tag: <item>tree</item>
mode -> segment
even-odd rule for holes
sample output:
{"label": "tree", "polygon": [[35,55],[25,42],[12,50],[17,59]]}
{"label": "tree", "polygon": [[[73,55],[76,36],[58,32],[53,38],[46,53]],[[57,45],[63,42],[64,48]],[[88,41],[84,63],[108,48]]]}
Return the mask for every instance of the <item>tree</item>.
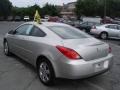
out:
{"label": "tree", "polygon": [[35,5],[28,7],[24,7],[20,8],[16,7],[12,7],[12,15],[15,16],[19,16],[23,17],[26,16],[30,16],[33,20],[34,15],[36,10],[38,10],[39,13],[41,17],[44,17],[46,15],[55,16],[59,16],[60,15],[60,11],[57,6],[53,5],[47,3],[42,9],[40,6],[39,6],[35,4]]}
{"label": "tree", "polygon": [[41,8],[37,5],[32,5],[34,6],[26,7],[27,8],[23,7],[22,8],[14,7],[12,9],[12,15],[15,16],[19,16],[23,17],[26,16],[30,16],[33,20],[34,15],[36,10],[38,10],[39,14],[41,12]]}
{"label": "tree", "polygon": [[109,3],[109,15],[112,17],[120,17],[120,0],[110,0]]}
{"label": "tree", "polygon": [[112,17],[120,17],[120,0],[77,0],[76,9],[75,11],[78,17],[82,16],[80,15],[91,16],[99,16],[104,17],[104,15]]}
{"label": "tree", "polygon": [[12,3],[8,0],[0,0],[0,16],[4,16],[5,19],[8,15],[10,15],[12,7]]}
{"label": "tree", "polygon": [[31,17],[34,17],[34,15],[37,9],[39,13],[41,16],[41,9],[38,5],[34,5],[30,7],[28,7],[28,12]]}
{"label": "tree", "polygon": [[55,16],[59,16],[60,14],[57,8],[58,7],[47,3],[42,9],[42,16],[46,15]]}
{"label": "tree", "polygon": [[82,15],[91,16],[95,16],[96,14],[97,9],[96,11],[97,4],[97,0],[78,0],[76,6],[76,11],[75,9],[76,14],[80,17]]}

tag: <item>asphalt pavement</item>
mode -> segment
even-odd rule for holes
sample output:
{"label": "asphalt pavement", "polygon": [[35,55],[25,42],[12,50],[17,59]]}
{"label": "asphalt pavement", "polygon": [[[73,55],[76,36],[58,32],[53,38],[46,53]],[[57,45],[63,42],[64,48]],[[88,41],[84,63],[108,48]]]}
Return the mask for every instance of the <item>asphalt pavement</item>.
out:
{"label": "asphalt pavement", "polygon": [[109,43],[112,48],[112,51],[114,55],[114,63],[112,68],[107,72],[101,75],[84,79],[76,80],[58,79],[55,86],[49,87],[45,86],[40,82],[35,69],[33,66],[27,63],[16,56],[12,55],[11,57],[5,56],[3,52],[3,44],[2,46],[3,38],[4,34],[8,32],[10,30],[14,29],[14,28],[24,22],[0,22],[0,90],[120,90],[120,40],[111,39],[107,40],[104,41],[108,43]]}

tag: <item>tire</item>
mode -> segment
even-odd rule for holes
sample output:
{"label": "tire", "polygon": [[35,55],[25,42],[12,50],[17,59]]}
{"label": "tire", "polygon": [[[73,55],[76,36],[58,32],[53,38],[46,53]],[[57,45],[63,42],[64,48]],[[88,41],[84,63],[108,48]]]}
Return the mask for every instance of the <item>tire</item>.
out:
{"label": "tire", "polygon": [[46,58],[41,58],[43,59],[39,61],[41,62],[38,62],[37,66],[37,70],[40,81],[45,85],[50,86],[54,85],[55,79],[55,74],[53,68],[51,64]]}
{"label": "tire", "polygon": [[6,56],[10,56],[11,54],[9,48],[8,42],[6,41],[4,41],[4,53]]}
{"label": "tire", "polygon": [[84,29],[81,30],[84,32],[86,32],[86,30]]}
{"label": "tire", "polygon": [[102,32],[100,35],[100,38],[104,40],[106,40],[108,38],[108,34],[106,32]]}

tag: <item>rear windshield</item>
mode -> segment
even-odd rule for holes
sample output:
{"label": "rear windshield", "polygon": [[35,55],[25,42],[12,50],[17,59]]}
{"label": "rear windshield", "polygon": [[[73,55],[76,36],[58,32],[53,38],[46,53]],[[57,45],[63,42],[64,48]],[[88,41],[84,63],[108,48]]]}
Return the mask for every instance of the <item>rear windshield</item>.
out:
{"label": "rear windshield", "polygon": [[75,28],[70,26],[48,26],[48,28],[59,36],[64,39],[76,39],[85,38],[89,38],[90,36],[83,32],[78,29]]}
{"label": "rear windshield", "polygon": [[95,26],[99,26],[103,24],[97,23],[95,23]]}

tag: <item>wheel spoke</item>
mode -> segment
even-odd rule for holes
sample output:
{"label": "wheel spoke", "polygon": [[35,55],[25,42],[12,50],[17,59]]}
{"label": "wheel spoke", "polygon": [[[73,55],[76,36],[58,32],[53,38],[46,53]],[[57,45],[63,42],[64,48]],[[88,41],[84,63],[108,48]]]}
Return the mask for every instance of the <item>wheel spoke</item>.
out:
{"label": "wheel spoke", "polygon": [[43,82],[45,82],[49,81],[50,75],[49,67],[48,67],[47,63],[44,62],[40,64],[40,70],[39,68],[40,77]]}
{"label": "wheel spoke", "polygon": [[6,55],[8,52],[8,46],[6,42],[4,45],[4,51]]}
{"label": "wheel spoke", "polygon": [[46,70],[46,74],[50,74],[50,71],[48,70]]}

